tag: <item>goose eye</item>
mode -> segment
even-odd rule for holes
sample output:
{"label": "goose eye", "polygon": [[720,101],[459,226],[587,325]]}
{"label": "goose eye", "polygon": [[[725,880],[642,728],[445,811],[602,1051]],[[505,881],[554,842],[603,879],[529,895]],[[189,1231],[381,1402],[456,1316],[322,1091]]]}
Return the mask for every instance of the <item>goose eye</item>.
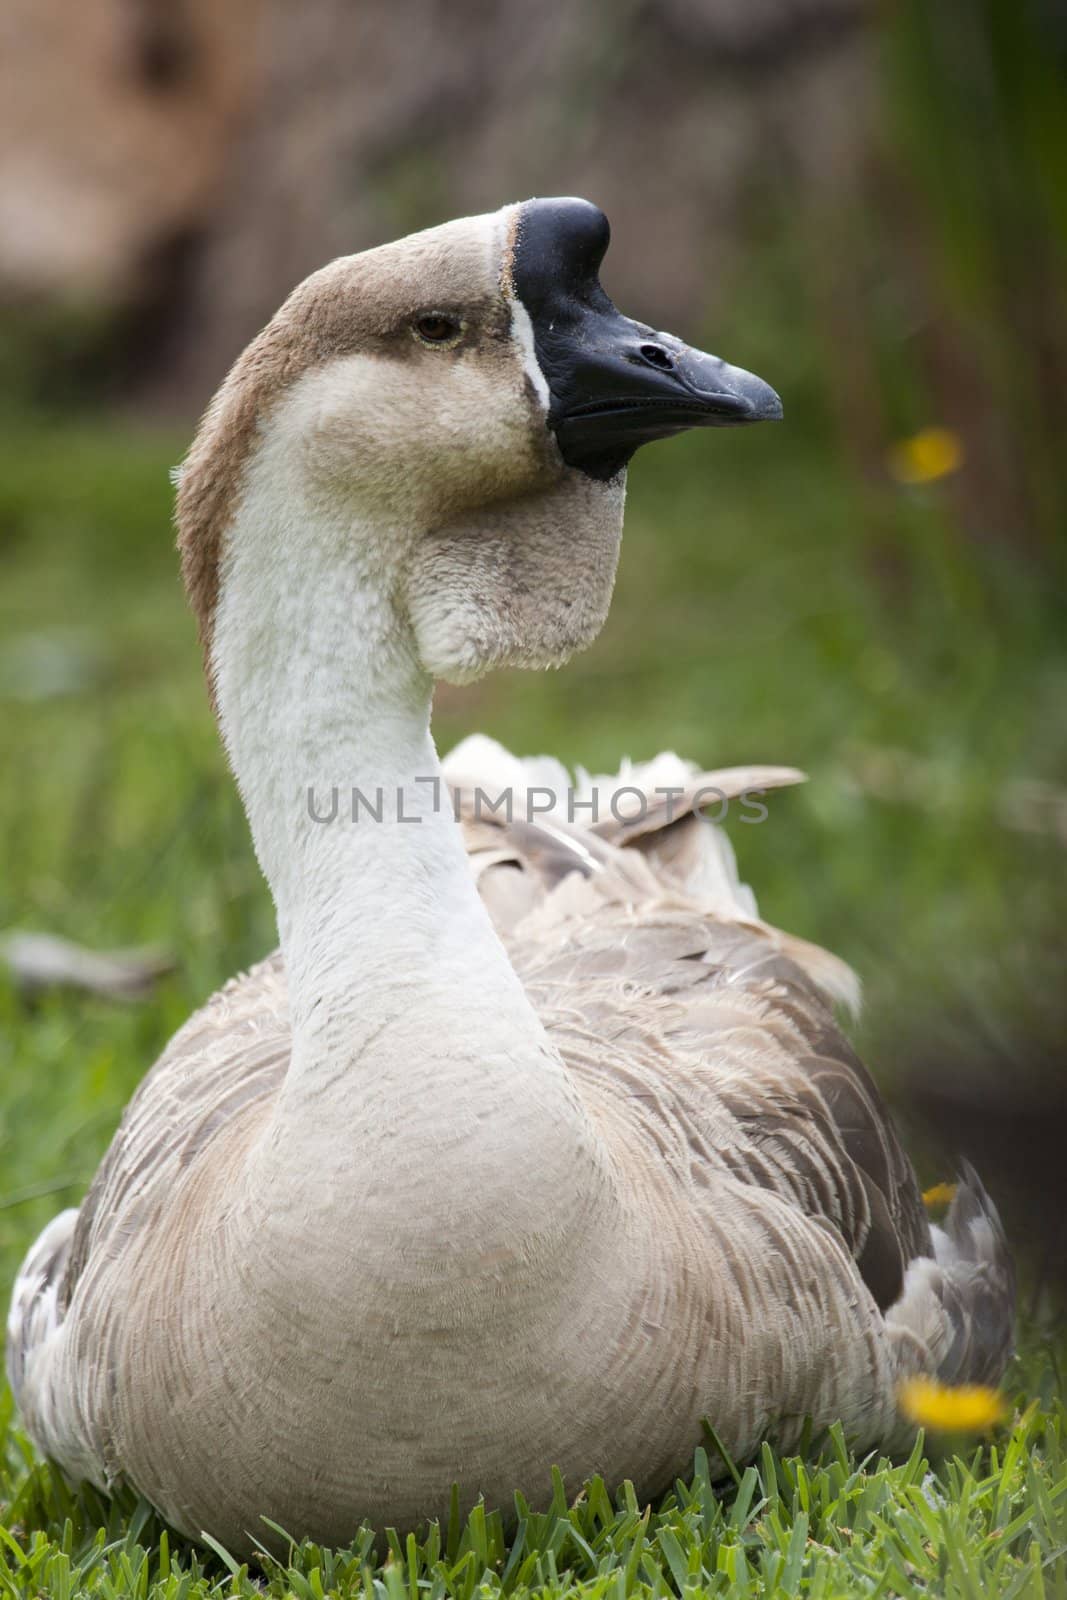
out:
{"label": "goose eye", "polygon": [[456,341],[462,332],[462,325],[457,319],[442,313],[431,312],[422,315],[414,322],[414,332],[419,339],[427,344],[440,345],[447,345]]}

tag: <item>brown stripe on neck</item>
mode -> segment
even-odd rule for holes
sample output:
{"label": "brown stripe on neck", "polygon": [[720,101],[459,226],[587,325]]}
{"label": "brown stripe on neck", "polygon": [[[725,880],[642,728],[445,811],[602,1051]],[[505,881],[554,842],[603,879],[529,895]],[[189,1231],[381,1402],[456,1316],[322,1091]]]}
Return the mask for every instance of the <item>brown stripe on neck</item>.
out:
{"label": "brown stripe on neck", "polygon": [[262,423],[285,390],[321,357],[320,345],[311,332],[311,319],[297,312],[312,309],[293,303],[305,299],[305,283],[235,362],[204,416],[180,472],[176,504],[177,541],[184,584],[197,624],[213,707],[214,689],[211,659],[215,614],[218,601],[223,540],[235,514],[247,463]]}
{"label": "brown stripe on neck", "polygon": [[176,505],[177,542],[184,585],[197,622],[210,696],[215,704],[211,657],[224,539],[234,519],[249,461],[263,425],[284,394],[309,370],[333,358],[382,345],[395,330],[395,280],[387,270],[376,294],[369,258],[385,252],[370,252],[366,256],[341,258],[300,283],[267,326],[237,360],[204,415],[179,475]]}

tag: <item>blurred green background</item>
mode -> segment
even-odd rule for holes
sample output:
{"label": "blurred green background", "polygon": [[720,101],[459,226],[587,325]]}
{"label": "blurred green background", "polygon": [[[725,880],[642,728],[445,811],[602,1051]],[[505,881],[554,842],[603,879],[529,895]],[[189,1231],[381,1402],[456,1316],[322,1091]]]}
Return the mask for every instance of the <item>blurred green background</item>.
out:
{"label": "blurred green background", "polygon": [[273,946],[272,911],[210,717],[173,548],[169,475],[227,362],[297,278],[330,254],[535,192],[588,192],[616,222],[604,280],[622,306],[762,374],[784,395],[784,427],[692,436],[643,453],[633,465],[622,568],[612,616],[597,646],[558,675],[507,674],[440,697],[435,731],[442,747],[478,727],[521,753],[548,751],[598,771],[670,747],[709,766],[752,760],[798,764],[812,776],[806,788],[774,797],[762,827],[731,825],[742,868],[768,918],[831,947],[858,967],[868,994],[860,1038],[881,1081],[905,1098],[910,1056],[947,1013],[1025,1036],[1035,997],[1061,988],[1067,803],[1064,397],[1067,392],[1067,22],[1052,4],[805,1],[776,5],[548,5],[533,19],[519,6],[295,7],[241,0],[222,18],[205,5],[59,8],[14,0],[7,111],[0,111],[0,362],[0,687],[5,781],[0,791],[0,927],[50,931],[99,949],[157,943],[175,954],[178,970],[145,1005],[120,1006],[79,992],[27,995],[0,979],[0,1283],[49,1214],[80,1195],[131,1091],[172,1030],[225,978]]}

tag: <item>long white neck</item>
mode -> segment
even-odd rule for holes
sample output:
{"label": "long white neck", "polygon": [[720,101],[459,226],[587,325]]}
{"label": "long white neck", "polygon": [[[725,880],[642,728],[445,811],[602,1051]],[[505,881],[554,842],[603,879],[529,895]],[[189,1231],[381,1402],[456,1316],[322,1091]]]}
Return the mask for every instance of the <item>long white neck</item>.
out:
{"label": "long white neck", "polygon": [[[291,485],[262,457],[230,537],[215,625],[213,658],[220,723],[249,818],[258,856],[275,898],[290,991],[293,1045],[291,1064],[275,1112],[271,1154],[320,1166],[334,1157],[357,1188],[386,1155],[395,1184],[408,1191],[433,1172],[454,1216],[477,1191],[468,1222],[483,1226],[475,1210],[513,1203],[518,1188],[529,1216],[543,1208],[561,1219],[584,1210],[604,1155],[561,1062],[553,1051],[478,897],[429,733],[431,684],[418,663],[393,580],[409,536],[403,528],[359,523],[350,507],[301,504]],[[383,1217],[396,1223],[396,1190],[383,1198]]]}

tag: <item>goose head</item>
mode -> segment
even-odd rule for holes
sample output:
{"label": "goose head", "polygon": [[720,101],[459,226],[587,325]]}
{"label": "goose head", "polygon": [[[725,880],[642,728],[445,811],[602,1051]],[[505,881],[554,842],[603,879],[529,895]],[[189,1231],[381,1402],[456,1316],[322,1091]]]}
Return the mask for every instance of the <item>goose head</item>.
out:
{"label": "goose head", "polygon": [[619,547],[627,463],[638,446],[692,427],[731,426],[781,416],[779,397],[758,378],[619,313],[597,276],[611,235],[605,215],[583,199],[536,200],[456,221],[332,263],[303,282],[235,365],[208,412],[179,477],[178,521],[184,573],[210,664],[220,602],[254,501],[274,543],[256,559],[275,574],[291,561],[293,584],[306,567],[355,562],[383,600],[421,668],[430,677],[466,682],[496,665],[555,666],[594,639],[607,614]]}

